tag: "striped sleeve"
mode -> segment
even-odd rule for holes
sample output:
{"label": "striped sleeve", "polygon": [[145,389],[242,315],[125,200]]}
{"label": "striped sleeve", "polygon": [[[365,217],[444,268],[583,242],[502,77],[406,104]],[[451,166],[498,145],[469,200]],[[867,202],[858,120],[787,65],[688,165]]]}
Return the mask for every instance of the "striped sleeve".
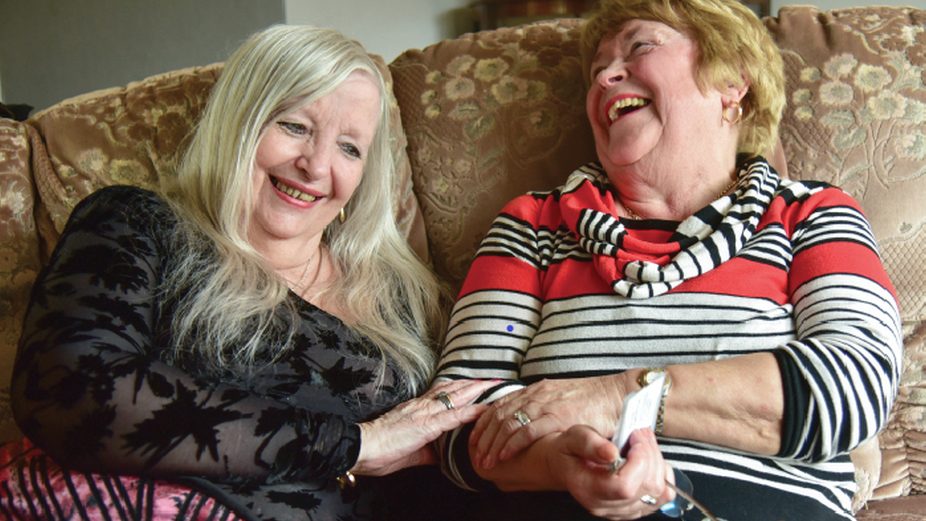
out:
{"label": "striped sleeve", "polygon": [[895,397],[901,370],[902,342],[899,313],[892,286],[884,271],[871,228],[855,202],[841,190],[829,188],[812,197],[821,200],[806,210],[794,228],[792,237],[794,258],[790,273],[790,283],[797,339],[783,346],[781,358],[792,366],[789,371],[800,376],[806,392],[787,396],[790,409],[803,411],[803,418],[786,428],[785,439],[794,440],[789,446],[783,446],[781,456],[801,461],[823,461],[850,450],[877,434],[886,421]]}
{"label": "striped sleeve", "polygon": [[[540,323],[542,302],[539,296],[542,265],[547,264],[552,240],[549,234],[524,216],[536,213],[543,202],[530,194],[513,200],[496,219],[481,246],[467,276],[465,284],[453,309],[436,380],[461,379],[496,379],[502,381],[477,400],[482,403],[490,403],[524,386],[519,380],[521,364]],[[486,485],[472,470],[468,450],[468,425],[443,434],[438,443],[443,472],[461,488],[475,490]]]}

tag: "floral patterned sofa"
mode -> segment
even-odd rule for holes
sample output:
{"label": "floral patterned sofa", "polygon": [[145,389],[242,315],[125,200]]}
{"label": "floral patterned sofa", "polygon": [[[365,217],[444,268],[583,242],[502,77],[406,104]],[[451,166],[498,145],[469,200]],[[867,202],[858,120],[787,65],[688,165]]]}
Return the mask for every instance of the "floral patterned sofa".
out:
{"label": "floral patterned sofa", "polygon": [[[926,11],[910,8],[867,7],[822,12],[812,7],[786,7],[765,22],[785,55],[788,104],[780,134],[790,176],[824,180],[840,186],[859,200],[872,223],[888,271],[897,289],[905,334],[905,364],[899,396],[889,422],[879,438],[856,450],[858,519],[926,520],[926,153]],[[452,287],[460,286],[476,247],[502,204],[525,191],[558,186],[568,172],[594,158],[594,146],[584,113],[584,89],[577,52],[579,20],[569,19],[471,34],[407,52],[382,69],[391,75],[397,110],[393,148],[400,177],[399,218],[413,245]],[[169,172],[222,64],[216,64],[159,75],[124,87],[95,92],[57,104],[22,123],[0,119],[0,441],[20,436],[9,412],[9,377],[29,288],[73,207],[81,198],[104,185],[122,183],[151,187]]]}

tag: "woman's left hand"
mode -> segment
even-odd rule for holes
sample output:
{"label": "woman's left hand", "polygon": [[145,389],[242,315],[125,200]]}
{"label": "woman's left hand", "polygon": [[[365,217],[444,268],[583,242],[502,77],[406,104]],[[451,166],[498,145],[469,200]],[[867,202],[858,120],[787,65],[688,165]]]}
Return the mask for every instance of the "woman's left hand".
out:
{"label": "woman's left hand", "polygon": [[674,473],[663,458],[652,430],[642,429],[633,432],[628,441],[627,458],[615,474],[610,471],[609,464],[617,458],[619,451],[610,441],[587,426],[577,425],[564,432],[549,446],[547,458],[551,474],[560,480],[562,486],[593,515],[612,520],[635,520],[653,513],[662,505],[675,499],[675,492],[666,485],[666,479],[674,483]]}
{"label": "woman's left hand", "polygon": [[[473,421],[486,410],[488,405],[469,404],[483,392],[497,383],[489,381],[468,380],[438,382],[424,395],[401,404],[373,421],[361,423],[361,447],[357,462],[351,472],[358,475],[369,475],[382,476],[406,467],[436,463],[436,456],[429,444],[443,433]],[[443,400],[437,397],[447,394]]]}
{"label": "woman's left hand", "polygon": [[[509,394],[494,402],[491,407],[477,422],[470,437],[470,444],[476,446],[475,461],[482,468],[491,469],[497,462],[507,460],[537,440],[551,433],[564,431],[574,425],[583,424],[594,428],[601,436],[610,438],[613,434],[619,419],[623,397],[619,375],[575,379],[543,380]],[[519,410],[531,420],[525,424],[514,416]]]}

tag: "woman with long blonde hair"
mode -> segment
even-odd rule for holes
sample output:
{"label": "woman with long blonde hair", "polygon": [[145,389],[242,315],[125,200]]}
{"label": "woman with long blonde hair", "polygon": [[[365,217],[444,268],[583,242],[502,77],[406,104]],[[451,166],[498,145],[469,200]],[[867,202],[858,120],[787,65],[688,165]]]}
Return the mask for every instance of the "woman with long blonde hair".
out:
{"label": "woman with long blonde hair", "polygon": [[[187,486],[247,519],[362,519],[370,516],[376,488],[368,481],[347,492],[358,474],[376,476],[434,460],[428,444],[443,432],[475,418],[485,406],[466,406],[486,385],[463,382],[442,384],[414,398],[427,385],[435,359],[431,340],[441,333],[440,283],[409,247],[395,223],[388,90],[376,63],[357,43],[330,29],[276,25],[251,37],[227,61],[175,176],[158,194],[133,187],[109,187],[92,194],[75,209],[48,266],[36,282],[18,354],[12,393],[17,421],[32,442],[56,462],[92,482],[123,475]],[[189,496],[165,495],[165,502],[189,504]],[[99,503],[77,496],[83,508],[100,508]]]}

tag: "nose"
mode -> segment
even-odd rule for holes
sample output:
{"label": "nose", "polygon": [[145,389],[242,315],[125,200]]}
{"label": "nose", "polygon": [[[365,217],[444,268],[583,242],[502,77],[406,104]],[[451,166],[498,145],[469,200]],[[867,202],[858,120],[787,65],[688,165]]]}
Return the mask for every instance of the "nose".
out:
{"label": "nose", "polygon": [[627,76],[627,72],[623,65],[619,63],[613,63],[601,71],[596,78],[597,83],[603,88],[606,89],[624,80]]}
{"label": "nose", "polygon": [[332,155],[328,148],[323,146],[313,146],[312,144],[306,143],[300,151],[299,155],[296,159],[295,166],[304,173],[306,177],[312,180],[327,176],[330,172],[332,164]]}

